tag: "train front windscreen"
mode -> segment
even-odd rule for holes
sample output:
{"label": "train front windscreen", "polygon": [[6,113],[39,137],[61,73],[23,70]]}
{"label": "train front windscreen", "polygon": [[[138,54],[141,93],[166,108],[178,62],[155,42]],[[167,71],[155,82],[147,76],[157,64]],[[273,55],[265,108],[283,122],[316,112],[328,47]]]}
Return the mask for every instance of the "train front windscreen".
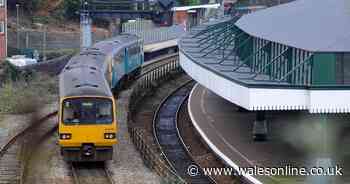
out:
{"label": "train front windscreen", "polygon": [[74,125],[79,124],[83,125],[90,124],[111,124],[113,121],[113,105],[112,100],[108,99],[100,98],[74,98],[72,99],[68,99],[64,100],[63,104],[63,108],[62,120],[65,125]]}

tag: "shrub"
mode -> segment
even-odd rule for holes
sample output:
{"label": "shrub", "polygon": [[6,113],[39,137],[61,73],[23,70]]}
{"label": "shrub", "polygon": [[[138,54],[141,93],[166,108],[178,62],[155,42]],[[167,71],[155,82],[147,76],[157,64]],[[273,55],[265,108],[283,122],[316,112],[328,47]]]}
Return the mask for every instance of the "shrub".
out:
{"label": "shrub", "polygon": [[37,111],[41,106],[50,102],[50,98],[54,94],[58,93],[57,85],[57,81],[50,77],[46,76],[42,74],[36,74],[32,80],[28,81],[22,80],[14,82],[13,81],[7,82],[0,88],[0,114],[10,113],[15,114],[29,113]]}
{"label": "shrub", "polygon": [[66,18],[70,19],[79,20],[79,15],[76,13],[79,12],[81,3],[80,0],[65,0],[64,3],[64,10],[66,17]]}

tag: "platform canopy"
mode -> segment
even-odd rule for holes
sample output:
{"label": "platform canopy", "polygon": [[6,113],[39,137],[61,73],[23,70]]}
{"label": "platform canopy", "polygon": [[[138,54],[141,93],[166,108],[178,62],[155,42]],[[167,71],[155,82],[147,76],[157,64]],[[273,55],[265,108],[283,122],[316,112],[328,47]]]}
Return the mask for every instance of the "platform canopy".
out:
{"label": "platform canopy", "polygon": [[350,52],[350,0],[297,0],[290,3],[284,4],[255,12],[244,16],[236,22],[236,26],[252,36],[264,39],[297,48],[315,52]]}

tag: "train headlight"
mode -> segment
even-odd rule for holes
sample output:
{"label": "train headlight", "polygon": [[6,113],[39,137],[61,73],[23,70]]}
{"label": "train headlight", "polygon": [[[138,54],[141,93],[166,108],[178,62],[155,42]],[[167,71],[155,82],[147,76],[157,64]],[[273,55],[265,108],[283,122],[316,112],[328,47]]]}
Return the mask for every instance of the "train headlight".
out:
{"label": "train headlight", "polygon": [[68,140],[72,138],[72,135],[70,134],[60,134],[60,139],[64,140]]}
{"label": "train headlight", "polygon": [[116,134],[114,133],[105,133],[104,136],[105,139],[115,139],[116,138]]}

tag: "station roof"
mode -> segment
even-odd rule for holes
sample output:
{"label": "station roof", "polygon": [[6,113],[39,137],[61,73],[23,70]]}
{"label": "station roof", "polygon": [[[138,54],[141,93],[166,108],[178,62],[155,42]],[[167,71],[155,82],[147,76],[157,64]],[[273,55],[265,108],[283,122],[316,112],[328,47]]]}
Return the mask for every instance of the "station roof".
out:
{"label": "station roof", "polygon": [[292,2],[276,6],[245,15],[235,23],[238,27],[247,33],[253,36],[272,41],[297,48],[315,52],[350,52],[350,0],[297,0]]}

